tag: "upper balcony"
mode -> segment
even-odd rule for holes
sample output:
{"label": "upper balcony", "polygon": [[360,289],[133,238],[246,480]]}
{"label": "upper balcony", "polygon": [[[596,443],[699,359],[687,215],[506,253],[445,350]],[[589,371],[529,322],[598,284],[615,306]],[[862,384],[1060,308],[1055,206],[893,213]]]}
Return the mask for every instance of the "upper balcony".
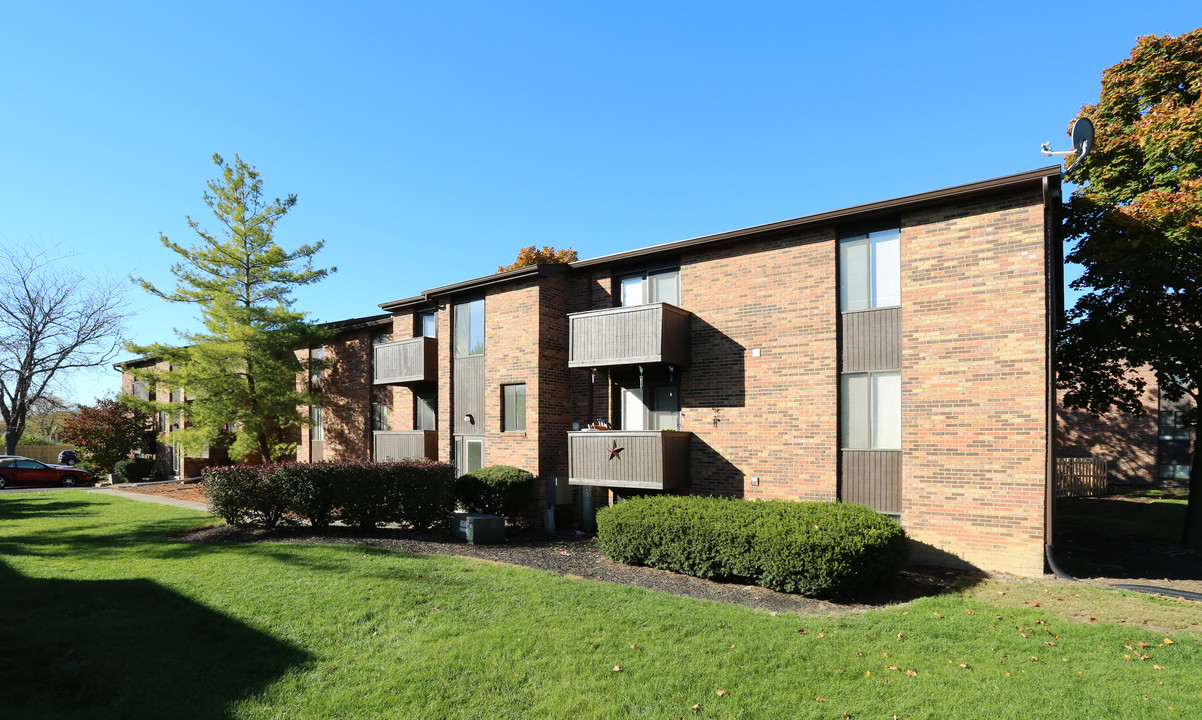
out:
{"label": "upper balcony", "polygon": [[690,363],[689,329],[691,313],[666,303],[653,303],[569,314],[569,367],[595,367],[659,363],[686,366]]}
{"label": "upper balcony", "polygon": [[437,363],[437,339],[428,337],[417,337],[396,342],[374,345],[374,384],[401,384],[426,382],[435,380]]}
{"label": "upper balcony", "polygon": [[677,490],[688,486],[691,433],[678,431],[580,431],[568,433],[569,484],[606,487],[663,490]]}

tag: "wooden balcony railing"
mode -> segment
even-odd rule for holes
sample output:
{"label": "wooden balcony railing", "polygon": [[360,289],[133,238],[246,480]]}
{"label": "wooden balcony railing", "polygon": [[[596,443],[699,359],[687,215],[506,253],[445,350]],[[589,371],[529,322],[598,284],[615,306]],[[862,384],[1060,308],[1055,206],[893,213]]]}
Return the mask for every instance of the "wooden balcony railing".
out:
{"label": "wooden balcony railing", "polygon": [[429,337],[419,337],[400,341],[375,345],[373,354],[374,384],[398,384],[428,382],[436,379],[437,355],[437,340]]}
{"label": "wooden balcony railing", "polygon": [[575,485],[664,490],[673,490],[687,487],[689,483],[689,465],[691,433],[678,431],[581,431],[568,433],[569,483]]}
{"label": "wooden balcony railing", "polygon": [[433,460],[437,460],[437,431],[374,431],[373,436],[373,460],[378,462],[397,461],[407,458],[422,457]]}
{"label": "wooden balcony railing", "polygon": [[569,367],[594,367],[657,363],[668,363],[680,366],[688,366],[690,358],[689,328],[691,313],[666,303],[655,303],[569,314]]}

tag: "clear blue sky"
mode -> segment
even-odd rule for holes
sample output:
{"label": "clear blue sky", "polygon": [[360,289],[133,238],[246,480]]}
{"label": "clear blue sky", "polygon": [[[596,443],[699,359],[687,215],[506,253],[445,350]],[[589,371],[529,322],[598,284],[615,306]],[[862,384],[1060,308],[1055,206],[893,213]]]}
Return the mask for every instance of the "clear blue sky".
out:
{"label": "clear blue sky", "polygon": [[[81,272],[101,273],[120,283],[133,273],[170,287],[172,254],[159,244],[158,233],[191,245],[188,215],[217,230],[200,196],[216,172],[210,155],[240,156],[261,170],[269,197],[297,193],[298,205],[276,230],[284,247],[326,240],[319,262],[339,273],[297,295],[298,305],[322,322],[376,313],[380,303],[495,271],[526,244],[572,246],[587,258],[1043,167],[1040,142],[1068,148],[1065,127],[1082,104],[1097,100],[1101,70],[1127,56],[1139,34],[1180,34],[1202,24],[1202,16],[1191,2],[1000,3],[558,2],[253,3],[247,2],[6,3],[0,14],[0,242],[54,245],[74,250]],[[166,305],[133,288],[132,340],[171,341],[173,327],[195,327],[192,309]],[[112,370],[76,378],[65,394],[84,403],[119,386]]]}

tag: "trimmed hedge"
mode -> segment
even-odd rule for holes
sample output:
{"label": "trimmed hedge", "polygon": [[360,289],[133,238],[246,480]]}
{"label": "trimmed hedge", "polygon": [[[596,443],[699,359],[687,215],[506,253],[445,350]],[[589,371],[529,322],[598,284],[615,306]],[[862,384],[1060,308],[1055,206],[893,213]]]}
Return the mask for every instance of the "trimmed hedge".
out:
{"label": "trimmed hedge", "polygon": [[534,477],[530,472],[514,467],[502,465],[495,465],[482,468],[459,478],[455,486],[455,496],[458,503],[468,512],[500,515],[515,523],[522,523],[528,514],[534,510],[536,500]]}
{"label": "trimmed hedge", "polygon": [[650,496],[634,498],[600,510],[597,515],[597,538],[600,549],[615,562],[640,564],[705,578],[746,581],[779,591],[825,596],[843,595],[878,584],[897,572],[907,561],[909,548],[903,529],[894,520],[862,506],[852,504],[779,501],[753,501],[694,496]]}
{"label": "trimmed hedge", "polygon": [[147,458],[129,458],[118,461],[114,466],[113,471],[115,475],[130,482],[141,482],[149,478],[154,474],[155,466],[154,460]]}
{"label": "trimmed hedge", "polygon": [[336,519],[361,528],[373,528],[382,523],[398,523],[418,529],[430,529],[445,525],[454,507],[455,468],[445,463],[410,460],[390,463],[353,462],[333,462],[274,464],[206,468],[202,473],[203,488],[212,511],[233,525],[257,525],[272,527],[280,523],[292,524],[303,518],[316,527],[325,527]]}

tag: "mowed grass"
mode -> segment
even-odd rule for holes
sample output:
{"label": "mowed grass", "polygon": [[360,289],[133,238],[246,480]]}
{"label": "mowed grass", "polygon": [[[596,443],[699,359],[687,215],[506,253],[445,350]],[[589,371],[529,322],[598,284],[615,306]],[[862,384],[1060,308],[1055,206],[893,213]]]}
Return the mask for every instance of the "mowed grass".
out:
{"label": "mowed grass", "polygon": [[214,521],[200,513],[77,491],[0,495],[0,718],[845,718],[1202,718],[1202,606],[1075,585],[987,582],[957,592],[863,613],[813,617],[779,615],[455,557],[409,556],[367,547],[270,544],[207,545],[177,541],[170,536]]}

